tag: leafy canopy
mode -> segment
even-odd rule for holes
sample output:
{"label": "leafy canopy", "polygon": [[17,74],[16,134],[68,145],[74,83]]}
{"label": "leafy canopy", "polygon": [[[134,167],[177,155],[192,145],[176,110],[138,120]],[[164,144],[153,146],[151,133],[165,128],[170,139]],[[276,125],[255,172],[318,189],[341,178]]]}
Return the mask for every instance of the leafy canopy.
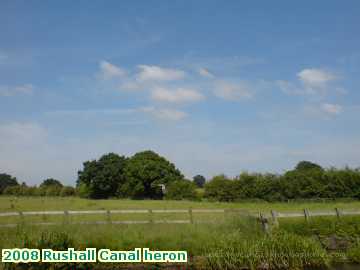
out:
{"label": "leafy canopy", "polygon": [[77,185],[79,189],[79,193],[84,197],[87,197],[97,199],[108,198],[116,195],[116,192],[119,186],[125,182],[124,173],[124,168],[126,163],[126,159],[124,156],[120,156],[114,153],[111,153],[104,155],[98,160],[87,161],[83,163],[83,170],[78,172],[78,176]]}
{"label": "leafy canopy", "polygon": [[19,185],[16,178],[11,176],[11,175],[4,173],[0,173],[0,194],[2,194],[4,190],[8,187],[15,186]]}
{"label": "leafy canopy", "polygon": [[63,187],[62,183],[58,180],[51,178],[49,178],[45,180],[40,184],[41,189],[42,188],[55,187],[59,187],[59,188]]}
{"label": "leafy canopy", "polygon": [[167,185],[169,183],[177,180],[181,180],[184,178],[180,171],[170,162],[163,157],[152,151],[145,151],[137,153],[128,160],[124,171],[126,182],[120,186],[118,192],[121,197],[144,198],[159,198],[163,195],[159,186],[159,184],[163,184]]}

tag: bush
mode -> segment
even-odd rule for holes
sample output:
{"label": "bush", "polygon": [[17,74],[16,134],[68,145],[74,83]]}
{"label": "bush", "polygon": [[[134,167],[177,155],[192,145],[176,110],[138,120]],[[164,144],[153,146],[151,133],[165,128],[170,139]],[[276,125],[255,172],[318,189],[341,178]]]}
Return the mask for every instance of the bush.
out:
{"label": "bush", "polygon": [[204,196],[210,199],[210,200],[227,201],[234,201],[235,197],[234,189],[234,185],[233,181],[229,179],[224,175],[218,175],[220,176],[215,176],[210,182],[205,184],[205,189]]}
{"label": "bush", "polygon": [[76,193],[79,197],[84,198],[88,198],[90,195],[90,188],[84,183],[80,183],[76,189]]}
{"label": "bush", "polygon": [[166,195],[166,199],[177,200],[182,200],[184,199],[193,200],[197,199],[196,186],[194,183],[188,180],[177,180],[179,181],[172,182],[167,186]]}
{"label": "bush", "polygon": [[46,192],[45,195],[48,196],[59,196],[62,188],[58,186],[50,186],[46,188]]}
{"label": "bush", "polygon": [[3,194],[7,195],[24,196],[31,196],[36,195],[36,192],[37,188],[35,187],[29,187],[25,185],[18,185],[16,186],[10,186],[6,188],[5,189],[3,193]]}
{"label": "bush", "polygon": [[70,186],[66,186],[62,187],[62,188],[60,192],[60,196],[64,197],[69,196],[74,196],[75,194],[75,188],[74,188]]}

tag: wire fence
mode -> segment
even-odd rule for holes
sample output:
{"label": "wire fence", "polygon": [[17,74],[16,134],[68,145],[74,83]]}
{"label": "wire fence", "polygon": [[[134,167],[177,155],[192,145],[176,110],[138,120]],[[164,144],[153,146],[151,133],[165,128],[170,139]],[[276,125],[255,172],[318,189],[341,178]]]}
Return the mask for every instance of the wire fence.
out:
{"label": "wire fence", "polygon": [[[20,222],[12,223],[4,223],[0,224],[0,227],[14,227],[25,223],[25,217],[34,216],[40,216],[44,218],[47,216],[63,216],[63,222],[26,222],[26,224],[35,225],[58,225],[63,223],[72,224],[94,224],[98,225],[105,224],[159,224],[163,223],[174,224],[188,224],[208,222],[215,222],[210,220],[194,220],[194,214],[203,213],[211,214],[220,213],[230,213],[237,214],[241,216],[248,216],[258,218],[263,225],[265,231],[266,230],[270,221],[274,224],[278,224],[280,218],[303,218],[308,221],[313,217],[328,216],[335,216],[339,218],[343,216],[353,216],[360,215],[360,210],[356,209],[350,210],[343,210],[336,208],[332,210],[315,210],[311,211],[307,209],[303,209],[302,211],[284,211],[280,212],[272,209],[269,213],[263,212],[248,212],[243,209],[194,209],[190,208],[188,209],[133,209],[111,210],[84,210],[80,211],[76,210],[52,211],[28,211],[0,212],[0,220],[12,217],[18,217]],[[146,220],[113,220],[112,217],[120,214],[146,214]],[[95,221],[71,221],[70,216],[80,216],[82,215],[103,215],[103,220]],[[157,214],[186,214],[186,219],[155,219]]]}

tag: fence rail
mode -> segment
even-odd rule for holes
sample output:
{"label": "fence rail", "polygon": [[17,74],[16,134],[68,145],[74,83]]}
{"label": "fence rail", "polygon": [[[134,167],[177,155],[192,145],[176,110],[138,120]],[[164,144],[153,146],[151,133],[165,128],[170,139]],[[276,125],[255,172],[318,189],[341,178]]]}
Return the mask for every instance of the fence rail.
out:
{"label": "fence rail", "polygon": [[[194,222],[193,213],[239,213],[239,215],[248,216],[259,218],[262,223],[267,223],[270,218],[274,223],[278,223],[278,219],[285,218],[293,218],[302,217],[308,220],[312,217],[325,216],[336,216],[338,217],[352,215],[360,215],[360,209],[353,209],[341,210],[337,208],[333,210],[319,210],[309,211],[308,209],[304,209],[301,211],[295,211],[291,212],[287,211],[279,212],[271,209],[270,214],[262,212],[249,212],[243,209],[189,209],[132,209],[110,210],[75,210],[53,211],[32,211],[0,212],[0,218],[17,216],[23,218],[26,216],[39,216],[64,215],[64,217],[79,215],[106,215],[107,219],[106,221],[84,221],[72,222],[66,221],[67,223],[76,224],[147,224],[152,223],[159,224],[163,223],[176,224],[201,223],[204,221]],[[121,221],[111,220],[111,214],[148,214],[149,218],[148,220],[127,220]],[[164,219],[160,220],[154,220],[153,215],[159,213],[157,214],[166,213],[188,213],[190,219],[180,220],[168,220]],[[32,225],[59,225],[59,222],[38,222],[36,223],[28,223]],[[15,227],[21,223],[2,223],[0,227]]]}

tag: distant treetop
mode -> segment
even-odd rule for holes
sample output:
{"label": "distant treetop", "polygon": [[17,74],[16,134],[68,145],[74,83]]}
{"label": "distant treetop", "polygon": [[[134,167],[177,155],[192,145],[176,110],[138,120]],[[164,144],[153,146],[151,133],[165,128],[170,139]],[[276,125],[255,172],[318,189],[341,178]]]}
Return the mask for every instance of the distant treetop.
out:
{"label": "distant treetop", "polygon": [[193,177],[193,180],[197,187],[201,188],[205,186],[204,185],[206,181],[205,177],[201,175],[197,175]]}
{"label": "distant treetop", "polygon": [[318,169],[322,170],[323,168],[319,165],[315,163],[308,161],[301,161],[296,165],[295,170],[305,170]]}
{"label": "distant treetop", "polygon": [[7,187],[14,186],[18,185],[17,179],[8,174],[4,173],[0,173],[0,194],[4,193],[3,192]]}
{"label": "distant treetop", "polygon": [[49,179],[45,179],[40,185],[40,187],[44,187],[44,188],[52,186],[53,187],[63,187],[63,184],[58,180],[51,178],[47,178]]}

